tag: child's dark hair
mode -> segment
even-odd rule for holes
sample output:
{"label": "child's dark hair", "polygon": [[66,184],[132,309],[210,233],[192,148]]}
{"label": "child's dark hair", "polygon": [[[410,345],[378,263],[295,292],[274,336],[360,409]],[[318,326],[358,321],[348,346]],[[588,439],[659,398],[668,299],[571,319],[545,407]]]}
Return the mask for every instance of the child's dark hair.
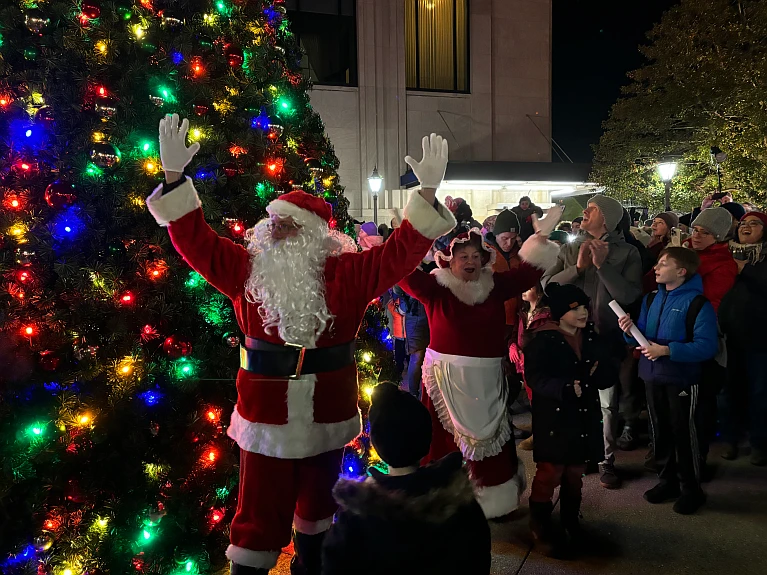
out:
{"label": "child's dark hair", "polygon": [[[536,307],[540,308],[548,305],[548,299],[542,286],[540,282],[537,282],[531,289],[535,289],[539,297],[538,302]],[[530,308],[530,302],[529,302],[523,300],[521,306],[522,311],[528,312]]]}
{"label": "child's dark hair", "polygon": [[659,258],[666,255],[668,259],[673,259],[679,267],[686,270],[686,274],[685,278],[688,279],[696,273],[700,265],[700,259],[698,253],[695,251],[687,248],[675,246],[670,246],[662,250],[659,255]]}

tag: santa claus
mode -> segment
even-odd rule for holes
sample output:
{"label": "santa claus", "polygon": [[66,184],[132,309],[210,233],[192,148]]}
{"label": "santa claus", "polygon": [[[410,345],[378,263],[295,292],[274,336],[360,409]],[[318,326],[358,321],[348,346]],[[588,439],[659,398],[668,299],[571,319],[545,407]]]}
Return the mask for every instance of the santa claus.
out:
{"label": "santa claus", "polygon": [[244,339],[237,381],[238,399],[227,434],[240,446],[240,480],[237,510],[231,526],[231,544],[227,551],[234,575],[266,575],[295,531],[292,573],[320,573],[320,545],[337,509],[331,491],[340,472],[343,447],[361,431],[354,341],[367,304],[414,270],[436,239],[456,226],[452,214],[434,198],[447,164],[447,142],[434,134],[423,140],[424,161],[405,158],[422,184],[422,191],[412,194],[404,212],[406,219],[384,244],[361,253],[346,251],[330,231],[331,207],[323,200],[299,190],[284,194],[267,206],[269,217],[247,232],[245,247],[219,236],[206,224],[195,187],[182,173],[200,146],[185,144],[189,122],[174,115],[160,121],[160,150],[166,181],[147,198],[147,207],[160,225],[168,227],[171,241],[186,262],[232,301]]}
{"label": "santa claus", "polygon": [[505,342],[506,318],[504,304],[536,284],[546,269],[555,263],[560,249],[546,238],[558,221],[562,211],[558,209],[536,224],[537,232],[524,243],[519,251],[521,263],[515,270],[493,273],[495,251],[483,241],[479,228],[457,234],[446,248],[436,253],[437,268],[429,274],[416,270],[399,284],[410,295],[423,303],[428,317],[431,337],[423,365],[423,401],[432,415],[433,439],[427,463],[460,449],[475,483],[477,499],[487,518],[499,518],[516,510],[526,477],[517,457],[507,410],[507,395],[502,362],[507,353]]}

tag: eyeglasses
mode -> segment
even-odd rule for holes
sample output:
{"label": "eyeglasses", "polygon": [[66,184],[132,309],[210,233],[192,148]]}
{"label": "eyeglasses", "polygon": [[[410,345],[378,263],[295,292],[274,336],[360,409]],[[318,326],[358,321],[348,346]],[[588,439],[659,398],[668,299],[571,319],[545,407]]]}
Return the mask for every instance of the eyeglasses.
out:
{"label": "eyeglasses", "polygon": [[740,222],[739,227],[747,227],[754,228],[763,227],[764,223],[758,220],[748,220],[746,221]]}
{"label": "eyeglasses", "polygon": [[699,235],[705,237],[711,236],[712,234],[708,231],[702,228],[695,227],[692,231],[693,235]]}
{"label": "eyeglasses", "polygon": [[295,223],[284,223],[282,222],[276,223],[272,221],[267,225],[267,229],[271,232],[276,231],[280,233],[287,233],[301,229],[301,227]]}

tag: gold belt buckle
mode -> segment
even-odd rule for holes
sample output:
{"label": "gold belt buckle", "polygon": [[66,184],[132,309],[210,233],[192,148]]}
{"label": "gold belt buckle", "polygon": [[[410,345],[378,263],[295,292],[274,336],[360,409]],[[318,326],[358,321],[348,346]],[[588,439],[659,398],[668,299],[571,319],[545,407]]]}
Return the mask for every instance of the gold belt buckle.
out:
{"label": "gold belt buckle", "polygon": [[297,379],[301,377],[302,371],[306,350],[307,349],[303,346],[286,342],[285,346],[294,348],[299,350],[299,354],[296,369],[294,375],[290,376],[289,379]]}

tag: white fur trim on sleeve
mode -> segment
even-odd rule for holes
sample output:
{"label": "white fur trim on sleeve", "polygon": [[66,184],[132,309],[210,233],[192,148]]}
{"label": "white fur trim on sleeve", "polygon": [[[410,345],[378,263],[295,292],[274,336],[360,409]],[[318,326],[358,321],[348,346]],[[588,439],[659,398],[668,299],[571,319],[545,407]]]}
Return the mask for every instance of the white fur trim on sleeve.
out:
{"label": "white fur trim on sleeve", "polygon": [[456,221],[451,212],[441,203],[438,203],[437,210],[425,200],[418,191],[412,192],[408,202],[404,209],[404,216],[419,233],[430,239],[436,239],[449,232],[456,226]]}
{"label": "white fur trim on sleeve", "polygon": [[542,243],[532,237],[524,242],[518,254],[522,260],[532,266],[545,271],[555,264],[561,248],[553,242],[549,241]]}
{"label": "white fur trim on sleeve", "polygon": [[229,545],[226,551],[226,558],[239,565],[261,569],[269,570],[276,566],[281,551],[256,551],[233,545]]}
{"label": "white fur trim on sleeve", "polygon": [[190,177],[186,177],[185,182],[170,192],[164,195],[162,194],[163,186],[159,185],[146,200],[146,204],[149,211],[153,216],[159,225],[166,226],[170,223],[177,220],[201,207],[201,202]]}
{"label": "white fur trim on sleeve", "polygon": [[297,515],[294,514],[293,525],[296,531],[306,535],[317,535],[325,532],[330,529],[333,523],[333,516],[317,521],[309,521],[301,518]]}
{"label": "white fur trim on sleeve", "polygon": [[292,217],[295,222],[302,226],[309,225],[314,228],[325,226],[329,225],[324,219],[310,211],[302,208],[291,202],[277,199],[269,203],[266,209],[270,215],[275,215],[282,218]]}

